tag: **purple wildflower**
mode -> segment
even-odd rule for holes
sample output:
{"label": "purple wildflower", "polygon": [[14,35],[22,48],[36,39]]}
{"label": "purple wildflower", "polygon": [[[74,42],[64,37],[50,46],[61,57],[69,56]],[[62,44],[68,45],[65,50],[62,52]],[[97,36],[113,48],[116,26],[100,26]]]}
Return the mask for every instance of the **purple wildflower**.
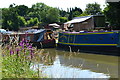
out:
{"label": "purple wildflower", "polygon": [[30,53],[31,57],[31,60],[33,58],[34,54],[35,53]]}
{"label": "purple wildflower", "polygon": [[25,42],[25,38],[22,38],[22,42],[24,43]]}
{"label": "purple wildflower", "polygon": [[21,42],[19,44],[20,46],[24,46],[22,45],[25,43]]}
{"label": "purple wildflower", "polygon": [[16,48],[16,52],[17,56],[18,56],[20,49],[18,48]]}
{"label": "purple wildflower", "polygon": [[25,43],[21,42],[19,44],[22,48],[23,50],[24,48]]}
{"label": "purple wildflower", "polygon": [[32,49],[30,50],[31,60],[33,58],[34,54]]}
{"label": "purple wildflower", "polygon": [[26,46],[29,46],[29,43],[26,43]]}
{"label": "purple wildflower", "polygon": [[12,50],[10,50],[10,55],[14,54],[14,51]]}
{"label": "purple wildflower", "polygon": [[31,43],[28,47],[28,49],[32,49],[32,45]]}

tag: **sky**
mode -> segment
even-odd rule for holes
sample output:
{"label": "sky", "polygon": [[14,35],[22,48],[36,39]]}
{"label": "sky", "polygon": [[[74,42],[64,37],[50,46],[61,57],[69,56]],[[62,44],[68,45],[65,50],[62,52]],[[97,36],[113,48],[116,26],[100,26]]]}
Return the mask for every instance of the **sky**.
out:
{"label": "sky", "polygon": [[57,7],[58,8],[59,6],[60,10],[62,7],[63,10],[67,10],[67,8],[68,8],[72,7],[70,8],[74,7],[72,8],[76,7],[81,8],[83,11],[86,7],[86,4],[91,3],[98,2],[96,3],[100,4],[102,9],[104,9],[104,7],[105,3],[106,5],[105,0],[0,0],[0,8],[8,8],[10,4],[16,3],[14,4],[19,5],[23,5],[23,4],[29,7],[30,7],[34,4],[41,2],[44,3],[49,6],[53,7]]}

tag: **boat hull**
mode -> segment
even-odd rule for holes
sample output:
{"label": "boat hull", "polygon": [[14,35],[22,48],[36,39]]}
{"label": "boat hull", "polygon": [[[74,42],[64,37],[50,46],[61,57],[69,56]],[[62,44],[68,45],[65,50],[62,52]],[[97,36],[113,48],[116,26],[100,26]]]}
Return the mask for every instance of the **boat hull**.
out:
{"label": "boat hull", "polygon": [[120,32],[100,32],[96,33],[77,33],[79,34],[73,33],[61,33],[59,34],[59,38],[57,46],[58,49],[62,49],[70,51],[74,51],[85,52],[100,54],[111,55],[120,56],[120,49],[119,45],[120,41]]}
{"label": "boat hull", "polygon": [[56,43],[55,39],[47,39],[49,40],[45,40],[40,42],[31,42],[33,45],[34,46],[38,48],[38,49],[43,48],[52,48],[56,47]]}
{"label": "boat hull", "polygon": [[75,52],[83,52],[97,54],[110,55],[120,56],[119,52],[120,54],[120,48],[115,47],[111,46],[73,46],[69,45],[57,44],[57,49],[62,50],[70,51]]}

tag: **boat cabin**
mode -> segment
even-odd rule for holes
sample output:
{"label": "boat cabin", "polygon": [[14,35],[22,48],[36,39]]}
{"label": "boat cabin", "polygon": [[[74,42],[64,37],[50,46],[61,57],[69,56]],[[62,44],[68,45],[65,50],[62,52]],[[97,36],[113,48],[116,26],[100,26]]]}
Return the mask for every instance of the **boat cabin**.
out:
{"label": "boat cabin", "polygon": [[89,30],[97,29],[101,29],[105,28],[105,19],[104,15],[90,15],[92,16],[88,16],[76,17],[72,19],[72,20],[65,23],[64,24],[64,28],[69,30],[69,29],[73,28],[74,31]]}

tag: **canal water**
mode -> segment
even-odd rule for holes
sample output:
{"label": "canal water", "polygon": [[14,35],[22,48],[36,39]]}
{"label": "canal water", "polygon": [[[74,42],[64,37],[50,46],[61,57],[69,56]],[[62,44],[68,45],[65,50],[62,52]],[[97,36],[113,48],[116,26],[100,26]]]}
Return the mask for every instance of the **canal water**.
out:
{"label": "canal water", "polygon": [[[112,78],[118,78],[118,58],[120,57],[114,56],[103,55],[93,54],[78,52],[73,52],[57,50],[53,48],[54,49],[44,49],[43,51],[44,53],[42,54],[43,56],[39,55],[38,55],[40,60],[39,61],[35,61],[33,65],[32,64],[31,69],[36,70],[39,68],[41,72],[41,73],[50,78],[109,78],[107,79]],[[44,55],[45,56],[47,56],[45,59]]]}

